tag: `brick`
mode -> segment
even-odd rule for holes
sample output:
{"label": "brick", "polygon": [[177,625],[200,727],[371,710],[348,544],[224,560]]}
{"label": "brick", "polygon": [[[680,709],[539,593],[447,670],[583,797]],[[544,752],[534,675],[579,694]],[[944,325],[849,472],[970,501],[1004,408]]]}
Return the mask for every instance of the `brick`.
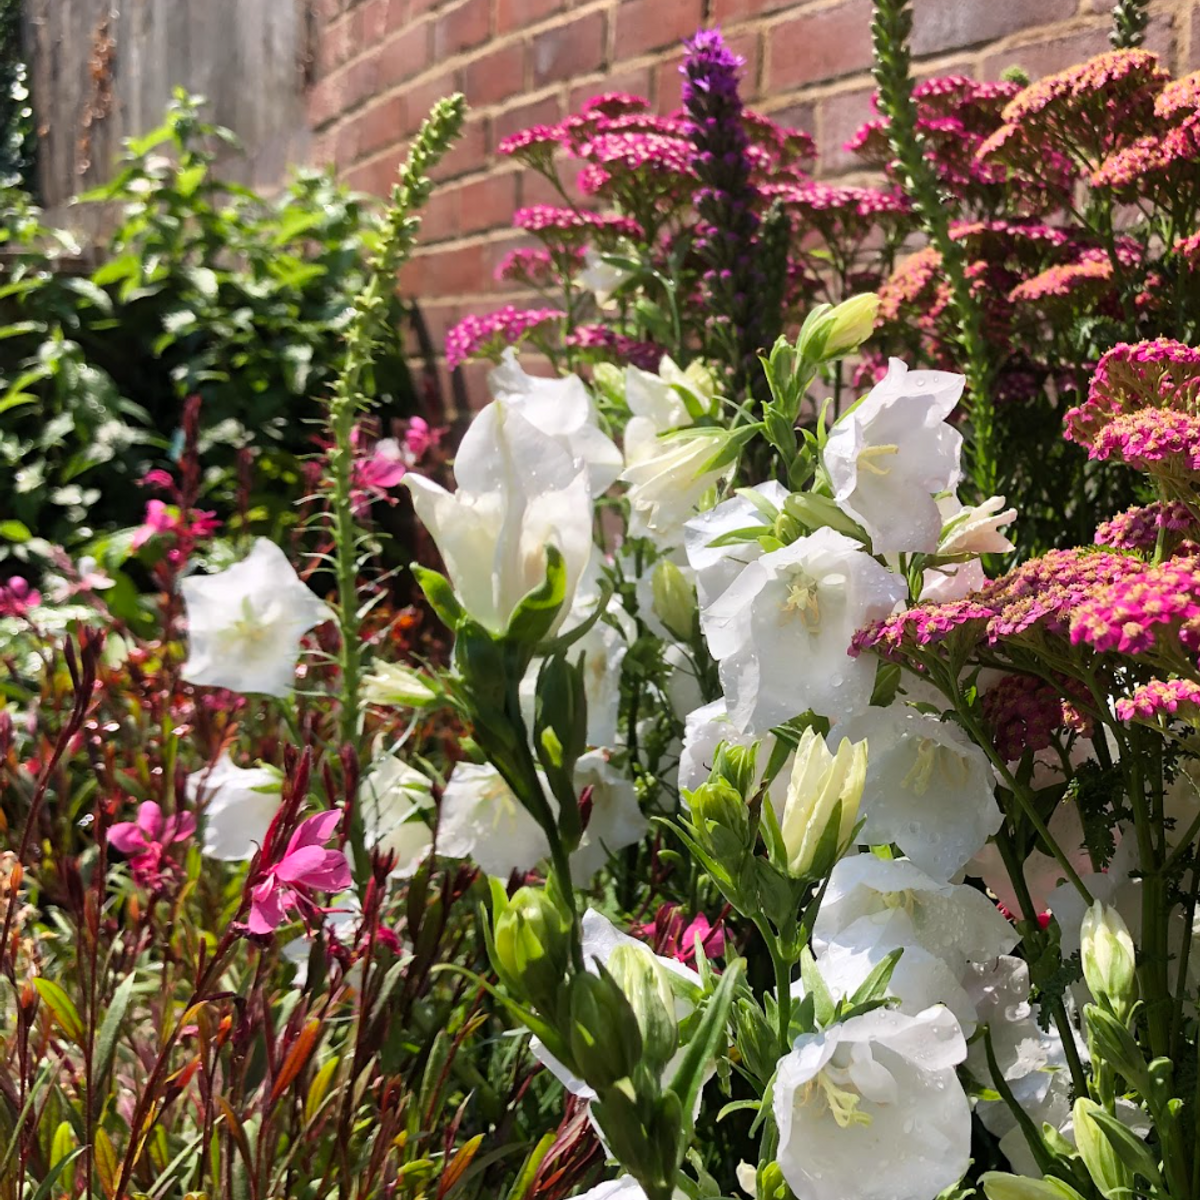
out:
{"label": "brick", "polygon": [[435,247],[420,251],[402,270],[400,276],[401,286],[420,296],[427,294],[432,295],[451,296],[485,292],[488,288],[492,279],[485,243],[474,243],[445,248]]}
{"label": "brick", "polygon": [[487,162],[489,142],[487,120],[480,116],[468,116],[461,135],[447,155],[430,172],[430,178],[439,182],[458,177],[481,169]]}
{"label": "brick", "polygon": [[421,215],[420,244],[429,245],[441,241],[450,240],[458,234],[461,217],[461,198],[458,189],[439,187],[434,189],[429,201]]}
{"label": "brick", "polygon": [[916,55],[933,54],[985,43],[1008,35],[1073,17],[1078,9],[1077,0],[995,0],[986,3],[979,0],[941,0],[940,3],[918,3],[913,6],[912,52]]}
{"label": "brick", "polygon": [[653,107],[655,111],[665,114],[673,111],[681,107],[683,79],[680,70],[684,56],[680,51],[656,63],[654,71]]}
{"label": "brick", "polygon": [[817,134],[818,152],[818,174],[833,175],[862,168],[862,161],[842,146],[865,121],[877,115],[871,103],[873,89],[867,88],[862,90],[844,92],[823,98],[817,104],[815,128],[810,129]]}
{"label": "brick", "polygon": [[320,35],[317,39],[315,64],[318,76],[326,76],[346,61],[350,54],[350,31],[351,23],[349,19],[337,19],[321,29]]}
{"label": "brick", "polygon": [[[999,78],[1004,70],[1013,66],[1019,66],[1035,79],[1057,72],[1111,49],[1107,36],[1110,26],[1107,21],[1101,25],[1077,30],[1069,35],[1053,38],[1046,41],[990,54],[983,60],[981,76],[986,79]],[[1152,18],[1146,32],[1145,48],[1161,55],[1166,63],[1170,64],[1172,49],[1172,32],[1169,18],[1161,13]]]}
{"label": "brick", "polygon": [[387,88],[414,78],[432,62],[431,43],[431,27],[428,23],[403,27],[380,45],[378,60],[378,83],[381,88]]}
{"label": "brick", "polygon": [[642,97],[649,100],[651,96],[651,71],[649,66],[606,73],[601,78],[594,78],[585,83],[578,83],[573,86],[569,94],[567,107],[569,112],[578,112],[586,100],[602,92],[621,92]]}
{"label": "brick", "polygon": [[497,33],[502,34],[526,28],[538,21],[561,12],[564,7],[564,0],[498,0],[497,13]]}
{"label": "brick", "polygon": [[517,172],[510,171],[499,175],[489,175],[484,178],[464,183],[457,191],[461,212],[459,233],[467,234],[510,227],[512,215],[517,206]]}
{"label": "brick", "polygon": [[486,0],[463,0],[458,6],[439,16],[434,24],[433,43],[433,54],[436,61],[482,45],[490,36],[490,2]]}
{"label": "brick", "polygon": [[403,136],[405,124],[405,101],[403,96],[395,95],[371,104],[353,121],[358,129],[357,157],[365,157],[391,144],[397,143]]}
{"label": "brick", "polygon": [[306,100],[308,122],[311,128],[318,129],[332,121],[344,109],[345,79],[345,71],[339,71],[316,81],[309,89]]}
{"label": "brick", "polygon": [[691,35],[701,26],[704,15],[702,0],[625,0],[618,6],[616,14],[615,52],[618,61],[676,45],[684,38]]}
{"label": "brick", "polygon": [[770,110],[767,114],[784,129],[795,129],[812,134],[815,129],[816,123],[815,104],[811,101],[791,104],[781,108]]}
{"label": "brick", "polygon": [[871,68],[872,58],[870,0],[844,0],[834,6],[815,10],[787,18],[768,28],[765,33],[766,57],[765,87],[768,94],[817,82],[827,81]]}
{"label": "brick", "polygon": [[424,78],[410,86],[405,92],[406,102],[406,117],[404,134],[409,135],[414,134],[420,127],[434,105],[439,99],[461,90],[461,75],[459,71],[445,70],[429,78]]}
{"label": "brick", "polygon": [[737,20],[773,13],[795,4],[793,0],[712,0],[710,19],[718,26]]}
{"label": "brick", "polygon": [[388,30],[388,14],[389,0],[366,0],[352,13],[352,33],[355,51],[359,51],[378,45]]}
{"label": "brick", "polygon": [[347,65],[343,70],[345,78],[345,85],[342,97],[343,111],[347,111],[356,107],[363,101],[376,93],[378,86],[378,47]]}
{"label": "brick", "polygon": [[525,46],[518,41],[505,44],[467,63],[464,69],[464,92],[469,106],[473,107],[493,104],[522,94],[524,90],[524,70]]}
{"label": "brick", "polygon": [[[541,204],[557,206],[563,203],[562,196],[545,177],[534,171],[526,170],[519,175],[518,195],[515,207],[526,207]],[[578,165],[575,160],[563,159],[559,161],[564,188],[573,200],[587,206],[590,202],[578,192],[574,182],[578,174]]]}
{"label": "brick", "polygon": [[398,158],[394,155],[384,155],[353,168],[344,174],[344,182],[353,190],[379,196],[388,194],[395,180],[398,167]]}
{"label": "brick", "polygon": [[492,123],[493,145],[498,145],[504,139],[526,128],[536,125],[551,125],[557,123],[564,116],[559,100],[553,95],[538,100],[514,104],[494,116]]}
{"label": "brick", "polygon": [[531,49],[533,87],[541,87],[548,83],[560,81],[600,69],[605,64],[606,32],[604,13],[594,12],[563,25],[546,30],[534,36]]}

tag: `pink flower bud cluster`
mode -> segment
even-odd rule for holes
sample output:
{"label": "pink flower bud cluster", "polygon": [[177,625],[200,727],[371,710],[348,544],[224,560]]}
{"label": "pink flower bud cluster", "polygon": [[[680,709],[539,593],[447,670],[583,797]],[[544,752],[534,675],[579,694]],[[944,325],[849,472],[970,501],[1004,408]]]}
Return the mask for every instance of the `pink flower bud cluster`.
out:
{"label": "pink flower bud cluster", "polygon": [[991,727],[995,746],[1006,762],[1020,760],[1027,750],[1036,753],[1053,745],[1057,733],[1065,727],[1063,689],[1037,677],[1011,673],[986,690],[981,701],[983,714]]}
{"label": "pink flower bud cluster", "polygon": [[562,321],[562,313],[555,309],[522,309],[507,305],[495,312],[482,316],[471,314],[464,318],[448,331],[446,338],[447,364],[452,370],[474,356],[485,356],[497,359],[505,347],[516,344],[532,332]]}
{"label": "pink flower bud cluster", "polygon": [[599,214],[585,210],[547,205],[536,205],[518,209],[513,216],[513,226],[558,244],[577,245],[591,240],[610,241],[620,237],[644,238],[644,232],[638,222],[632,218],[618,214]]}
{"label": "pink flower bud cluster", "polygon": [[[552,256],[549,250],[541,247],[533,248],[523,247],[508,251],[495,270],[495,280],[502,282],[514,282],[536,287],[548,287],[552,284],[556,257],[561,260],[563,255]],[[577,251],[574,256],[577,267],[583,264],[583,254]]]}
{"label": "pink flower bud cluster", "polygon": [[1175,534],[1195,529],[1197,523],[1190,510],[1182,502],[1172,501],[1132,507],[1098,526],[1095,535],[1095,544],[1128,551],[1152,551],[1156,549],[1163,534]]}

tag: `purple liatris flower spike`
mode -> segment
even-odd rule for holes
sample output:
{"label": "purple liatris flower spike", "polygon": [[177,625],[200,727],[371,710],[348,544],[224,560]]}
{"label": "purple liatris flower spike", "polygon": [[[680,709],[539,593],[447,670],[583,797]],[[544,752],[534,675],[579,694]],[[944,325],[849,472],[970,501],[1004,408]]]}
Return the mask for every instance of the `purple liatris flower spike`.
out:
{"label": "purple liatris flower spike", "polygon": [[701,220],[695,247],[706,262],[705,286],[715,322],[726,319],[740,375],[753,361],[762,339],[757,311],[765,282],[758,256],[758,190],[752,181],[752,161],[738,88],[738,72],[742,62],[726,44],[719,30],[702,30],[684,44],[688,55],[680,70],[684,77],[683,101],[693,153],[692,166],[699,183],[694,200]]}

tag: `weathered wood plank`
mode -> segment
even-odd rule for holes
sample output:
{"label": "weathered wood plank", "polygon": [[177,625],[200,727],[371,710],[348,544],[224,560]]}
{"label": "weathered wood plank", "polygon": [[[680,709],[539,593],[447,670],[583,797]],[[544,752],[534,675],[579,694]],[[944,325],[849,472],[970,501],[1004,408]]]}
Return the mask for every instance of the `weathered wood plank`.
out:
{"label": "weathered wood plank", "polygon": [[143,133],[158,124],[175,86],[209,97],[208,117],[235,130],[248,149],[245,163],[231,166],[231,174],[264,187],[278,181],[289,162],[303,160],[307,143],[303,71],[309,53],[307,0],[80,0],[26,0],[25,33],[39,133],[39,175],[45,201],[52,211],[65,203],[69,197],[106,179],[124,138]]}

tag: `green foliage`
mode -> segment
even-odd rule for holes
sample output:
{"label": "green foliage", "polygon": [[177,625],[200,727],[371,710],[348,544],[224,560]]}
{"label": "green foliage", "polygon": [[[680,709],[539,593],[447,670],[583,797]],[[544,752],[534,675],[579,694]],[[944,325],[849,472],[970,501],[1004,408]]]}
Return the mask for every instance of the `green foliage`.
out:
{"label": "green foliage", "polygon": [[36,148],[34,120],[28,84],[28,70],[23,58],[21,31],[22,0],[0,0],[0,191],[9,186],[32,190]]}
{"label": "green foliage", "polygon": [[[98,530],[138,523],[145,498],[134,485],[147,468],[177,453],[182,400],[201,395],[201,448],[206,466],[206,502],[226,517],[233,510],[239,455],[253,458],[255,487],[245,507],[259,526],[290,520],[289,509],[306,488],[298,459],[314,449],[315,423],[346,356],[343,336],[367,277],[364,262],[378,242],[379,220],[323,173],[300,172],[271,200],[218,175],[217,150],[229,151],[233,136],[200,120],[197,100],[179,93],[160,128],[131,143],[111,182],[81,198],[117,218],[95,270],[85,273],[20,205],[10,207],[10,236],[23,247],[0,293],[0,337],[7,343],[0,370],[0,410],[6,413],[0,441],[0,509],[56,543],[78,546]],[[401,351],[402,302],[391,292],[380,297],[378,344],[367,377],[383,417],[403,415],[412,408],[412,385]]]}

